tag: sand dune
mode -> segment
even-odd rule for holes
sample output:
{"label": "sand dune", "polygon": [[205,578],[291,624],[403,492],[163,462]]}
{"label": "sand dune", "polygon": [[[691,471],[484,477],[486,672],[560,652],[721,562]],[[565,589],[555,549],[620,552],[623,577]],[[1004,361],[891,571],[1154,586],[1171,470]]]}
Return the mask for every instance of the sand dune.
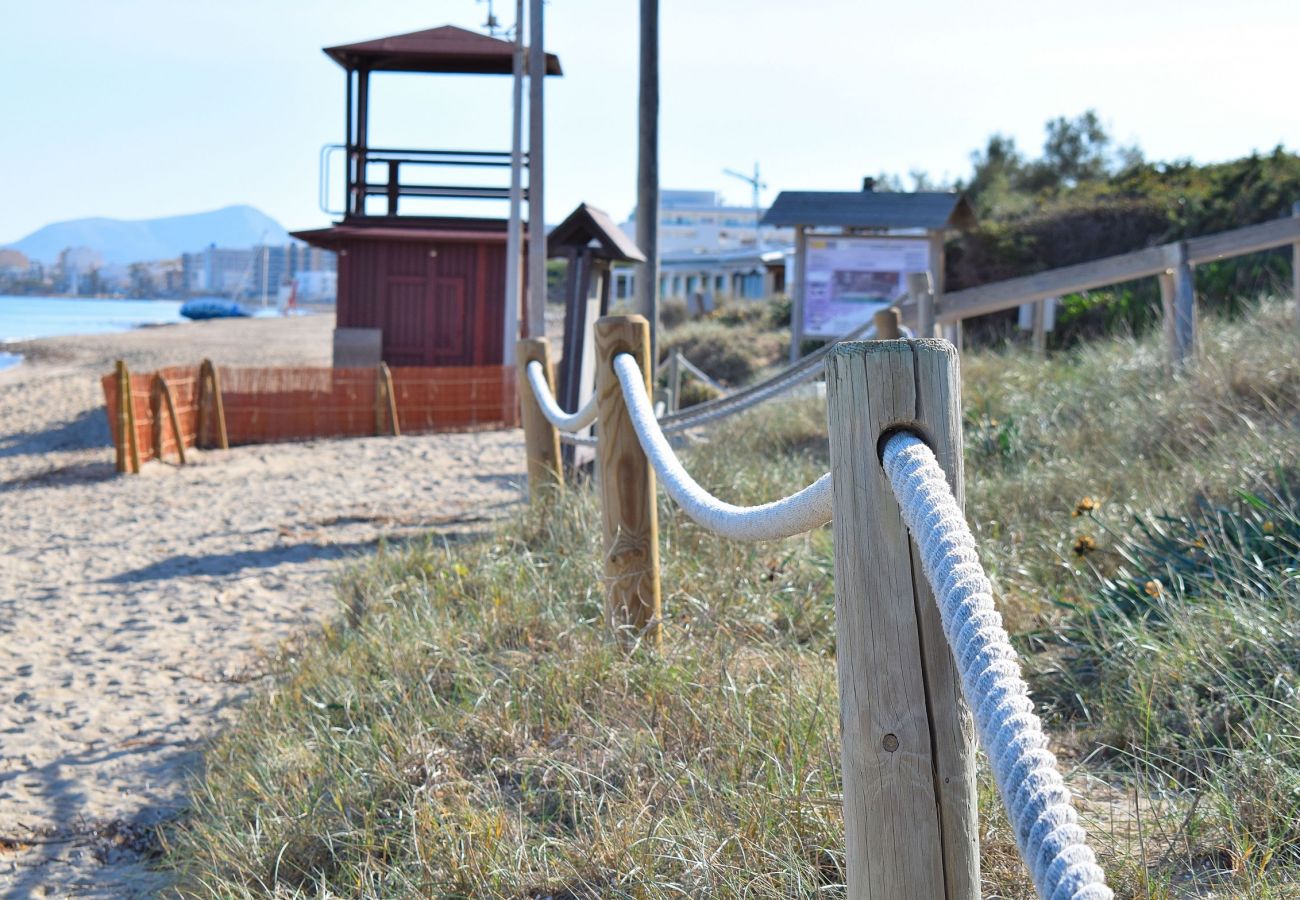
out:
{"label": "sand dune", "polygon": [[149,869],[154,824],[179,814],[185,807],[185,779],[204,744],[263,675],[262,655],[290,636],[336,614],[330,579],[349,558],[372,550],[379,538],[474,534],[521,499],[523,440],[518,431],[316,442],[199,453],[190,467],[148,463],[139,477],[116,477],[99,379],[119,355],[138,371],[210,357],[220,364],[327,363],[331,316],[299,319],[210,322],[14,345],[28,361],[0,376],[0,769],[0,892],[7,896],[150,896],[165,886],[166,877]]}

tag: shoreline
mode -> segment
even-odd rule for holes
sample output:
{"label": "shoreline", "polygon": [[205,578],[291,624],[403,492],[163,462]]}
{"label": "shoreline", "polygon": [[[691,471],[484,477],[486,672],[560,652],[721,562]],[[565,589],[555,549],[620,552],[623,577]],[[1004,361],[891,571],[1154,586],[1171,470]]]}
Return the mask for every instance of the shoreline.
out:
{"label": "shoreline", "polygon": [[0,836],[29,839],[0,855],[0,896],[152,896],[167,890],[169,874],[148,868],[158,825],[184,813],[186,779],[201,762],[202,749],[265,675],[282,643],[334,619],[340,612],[333,584],[341,568],[387,541],[475,539],[523,499],[524,441],[519,431],[366,438],[238,447],[228,451],[187,451],[191,465],[147,462],[138,476],[117,476],[100,379],[120,357],[137,372],[209,358],[224,365],[329,365],[333,315],[221,320],[20,342],[25,361],[0,373],[0,584],[0,639],[9,649],[0,666],[8,690],[0,722]]}

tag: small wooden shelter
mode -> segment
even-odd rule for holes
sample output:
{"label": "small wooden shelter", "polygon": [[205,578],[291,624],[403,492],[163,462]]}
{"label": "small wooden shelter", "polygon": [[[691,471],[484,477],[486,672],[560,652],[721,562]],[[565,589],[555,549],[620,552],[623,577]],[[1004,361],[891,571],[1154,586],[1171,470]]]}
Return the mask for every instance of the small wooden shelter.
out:
{"label": "small wooden shelter", "polygon": [[[403,209],[403,200],[507,200],[509,186],[468,184],[448,178],[429,179],[427,172],[451,169],[484,173],[494,168],[509,171],[512,155],[507,151],[373,148],[369,143],[370,79],[374,72],[395,72],[512,75],[513,43],[448,25],[443,27],[324,49],[346,72],[346,143],[325,148],[324,165],[335,150],[344,153],[346,175],[342,219],[329,228],[295,232],[293,236],[339,254],[335,366],[375,365],[381,360],[391,366],[501,366],[507,341],[512,345],[518,335],[505,335],[506,316],[506,219],[414,215]],[[558,58],[547,53],[546,74],[562,75]]]}
{"label": "small wooden shelter", "polygon": [[586,338],[592,333],[595,320],[608,314],[611,289],[610,269],[613,263],[641,263],[646,259],[633,242],[604,211],[583,202],[549,234],[547,240],[547,258],[564,258],[568,261],[565,291],[566,310],[560,381],[560,401],[567,409],[576,409],[584,402],[583,385],[589,395],[594,377],[591,360],[591,348]]}

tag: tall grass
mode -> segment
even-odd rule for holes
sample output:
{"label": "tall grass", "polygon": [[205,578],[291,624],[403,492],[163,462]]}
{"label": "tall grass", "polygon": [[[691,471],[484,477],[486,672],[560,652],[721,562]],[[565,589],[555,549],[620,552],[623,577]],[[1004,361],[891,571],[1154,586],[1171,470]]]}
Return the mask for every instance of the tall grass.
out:
{"label": "tall grass", "polygon": [[[597,498],[581,486],[477,543],[424,542],[386,549],[348,570],[339,583],[340,625],[284,654],[277,676],[210,751],[189,820],[167,837],[186,896],[671,897],[842,897],[843,863],[830,533],[826,529],[778,543],[740,544],[704,532],[661,503],[665,651],[622,653],[605,636]],[[1293,475],[1300,445],[1300,345],[1279,303],[1235,323],[1205,323],[1203,357],[1189,374],[1171,376],[1153,342],[1126,340],[1090,346],[1044,361],[1010,352],[965,356],[968,510],[1003,607],[1107,868],[1123,896],[1295,896],[1300,867],[1300,612]],[[688,452],[688,466],[706,487],[735,502],[767,501],[804,485],[827,468],[824,411],[816,401],[784,401],[712,428]],[[991,785],[980,776],[985,895],[1032,897]]]}

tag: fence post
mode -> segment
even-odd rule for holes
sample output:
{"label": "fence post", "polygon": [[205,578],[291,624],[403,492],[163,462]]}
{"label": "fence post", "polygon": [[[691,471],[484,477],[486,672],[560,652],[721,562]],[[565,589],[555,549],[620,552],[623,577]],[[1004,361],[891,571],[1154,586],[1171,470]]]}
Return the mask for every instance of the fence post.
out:
{"label": "fence post", "polygon": [[681,407],[681,387],[682,383],[681,360],[681,350],[675,348],[669,359],[668,380],[669,399],[668,412],[672,413],[678,411]]}
{"label": "fence post", "polygon": [[175,440],[180,465],[186,465],[184,440],[170,387],[162,375],[155,373],[151,386],[151,414],[153,418],[153,437],[154,459],[163,460],[163,449],[164,445],[163,432],[162,407],[165,402],[168,419]]}
{"label": "fence post", "polygon": [[1172,270],[1174,315],[1173,320],[1173,358],[1176,364],[1188,364],[1196,349],[1196,310],[1194,280],[1194,270],[1188,258],[1187,242],[1177,244],[1177,260]]}
{"label": "fence post", "polygon": [[116,455],[115,468],[118,473],[126,473],[130,471],[130,443],[132,439],[130,431],[130,410],[131,400],[129,371],[123,359],[115,362],[115,379],[117,403],[116,418]]}
{"label": "fence post", "polygon": [[[1293,256],[1292,261],[1293,273],[1293,299],[1295,303],[1295,325],[1300,330],[1300,241],[1292,244]],[[1300,218],[1300,201],[1293,202],[1292,217]]]}
{"label": "fence post", "polygon": [[833,484],[837,655],[840,703],[848,900],[893,900],[904,897],[976,900],[980,892],[974,725],[942,627],[940,614],[879,458],[884,436],[903,427],[920,434],[934,450],[960,504],[964,499],[959,368],[956,350],[944,340],[842,342],[827,357],[828,413]]}
{"label": "fence post", "polygon": [[532,361],[540,362],[544,370],[546,382],[554,394],[555,379],[548,343],[544,338],[527,338],[516,343],[516,370],[522,422],[525,434],[528,481],[531,502],[535,504],[553,498],[554,493],[563,489],[563,479],[559,435],[557,430],[544,415],[537,401],[527,375],[528,364]]}
{"label": "fence post", "polygon": [[210,360],[205,358],[200,364],[199,387],[198,434],[195,442],[202,442],[206,435],[208,421],[215,416],[217,431],[217,444],[220,450],[229,450],[229,445],[222,392],[216,368]]}
{"label": "fence post", "polygon": [[633,355],[645,376],[647,393],[650,389],[651,374],[649,324],[641,315],[602,317],[595,325],[596,393],[598,408],[598,469],[603,519],[608,622],[622,639],[639,639],[654,648],[661,644],[661,606],[655,477],[632,426],[612,360],[621,352]]}
{"label": "fence post", "polygon": [[916,313],[916,333],[918,338],[929,338],[935,336],[935,320],[934,297],[930,284],[929,274],[925,272],[914,272],[907,275],[908,294],[915,305]]}
{"label": "fence post", "polygon": [[899,339],[902,335],[899,309],[892,306],[886,309],[879,310],[872,315],[875,328],[876,339],[883,340]]}
{"label": "fence post", "polygon": [[376,368],[375,425],[375,435],[381,435],[385,433],[385,418],[387,418],[387,430],[390,435],[395,437],[400,436],[400,427],[398,421],[391,371],[385,362],[381,361]]}
{"label": "fence post", "polygon": [[1161,317],[1162,333],[1170,364],[1174,365],[1178,362],[1174,304],[1175,290],[1173,270],[1172,267],[1157,275],[1161,301]]}

